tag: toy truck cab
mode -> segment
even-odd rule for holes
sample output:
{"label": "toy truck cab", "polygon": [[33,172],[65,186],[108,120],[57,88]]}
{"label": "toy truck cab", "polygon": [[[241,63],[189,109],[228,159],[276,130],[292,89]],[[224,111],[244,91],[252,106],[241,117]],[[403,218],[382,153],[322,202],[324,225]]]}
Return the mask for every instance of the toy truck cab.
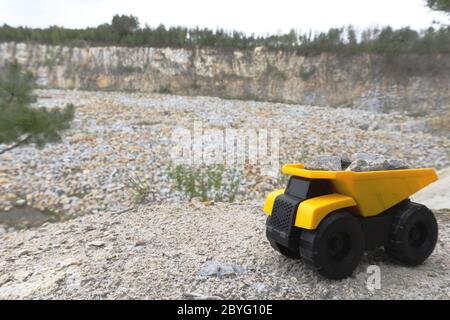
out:
{"label": "toy truck cab", "polygon": [[291,176],[286,188],[269,193],[264,204],[264,210],[268,216],[266,226],[266,235],[273,248],[288,258],[301,258],[325,276],[334,280],[350,276],[362,257],[363,252],[383,245],[390,256],[406,264],[413,265],[423,262],[433,251],[437,238],[437,223],[431,211],[423,205],[410,202],[408,197],[437,179],[435,171],[427,168],[364,172],[306,170],[302,164],[283,165],[283,173]]}

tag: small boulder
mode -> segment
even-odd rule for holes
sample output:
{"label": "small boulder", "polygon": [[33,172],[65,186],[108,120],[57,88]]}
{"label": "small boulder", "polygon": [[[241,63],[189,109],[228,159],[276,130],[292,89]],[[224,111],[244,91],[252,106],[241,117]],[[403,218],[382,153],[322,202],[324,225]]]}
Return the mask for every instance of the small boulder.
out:
{"label": "small boulder", "polygon": [[345,156],[341,156],[341,164],[342,170],[346,170],[350,165],[352,161],[351,160],[349,157]]}
{"label": "small boulder", "polygon": [[245,271],[243,267],[237,265],[231,264],[226,264],[215,261],[207,261],[202,267],[199,273],[200,276],[205,277],[214,276],[221,277],[234,276],[242,274]]}
{"label": "small boulder", "polygon": [[405,169],[409,166],[403,161],[399,159],[393,158],[387,158],[382,155],[378,154],[362,153],[355,153],[353,156],[353,162],[348,166],[347,171],[363,172],[368,171],[392,170],[401,169]]}
{"label": "small boulder", "polygon": [[355,160],[348,166],[346,170],[349,171],[361,172],[368,171],[376,171],[383,170],[384,166],[384,160],[379,161],[381,160],[370,161],[361,159],[356,159],[358,160]]}
{"label": "small boulder", "polygon": [[393,158],[391,159],[387,159],[385,162],[385,169],[388,170],[403,169],[407,169],[410,167],[402,160],[394,158]]}
{"label": "small boulder", "polygon": [[267,287],[264,283],[260,282],[257,282],[252,285],[252,288],[256,289],[256,291],[260,293],[264,293],[268,291]]}

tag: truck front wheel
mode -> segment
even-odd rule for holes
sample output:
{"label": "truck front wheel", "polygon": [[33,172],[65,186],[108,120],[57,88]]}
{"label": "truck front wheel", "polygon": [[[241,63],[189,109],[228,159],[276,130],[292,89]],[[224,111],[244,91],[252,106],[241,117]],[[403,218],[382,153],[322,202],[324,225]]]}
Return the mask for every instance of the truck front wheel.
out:
{"label": "truck front wheel", "polygon": [[394,219],[391,229],[388,243],[385,248],[389,256],[398,261],[407,265],[414,266],[420,264],[426,260],[433,251],[437,242],[438,228],[436,220],[432,212],[426,207],[420,204],[410,202],[407,207],[396,213]]}
{"label": "truck front wheel", "polygon": [[340,211],[332,214],[323,220],[317,230],[302,230],[300,244],[300,253],[305,262],[311,266],[328,279],[341,279],[350,276],[361,260],[364,250],[364,235],[359,221],[349,213]]}

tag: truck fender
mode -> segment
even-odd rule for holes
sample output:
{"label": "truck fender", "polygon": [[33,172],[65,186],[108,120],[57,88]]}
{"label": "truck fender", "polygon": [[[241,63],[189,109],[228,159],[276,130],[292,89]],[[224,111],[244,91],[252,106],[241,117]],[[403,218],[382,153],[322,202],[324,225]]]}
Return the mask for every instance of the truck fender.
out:
{"label": "truck fender", "polygon": [[353,198],[343,195],[335,193],[331,194],[320,196],[305,200],[300,203],[297,210],[295,222],[294,226],[310,230],[316,229],[320,223],[328,214],[339,209],[356,206],[356,202]]}

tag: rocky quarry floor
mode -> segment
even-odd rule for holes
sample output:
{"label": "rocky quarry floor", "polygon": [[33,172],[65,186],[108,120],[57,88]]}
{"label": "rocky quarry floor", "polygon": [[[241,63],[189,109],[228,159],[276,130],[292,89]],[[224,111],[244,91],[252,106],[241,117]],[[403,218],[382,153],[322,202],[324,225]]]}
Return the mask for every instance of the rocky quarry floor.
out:
{"label": "rocky quarry floor", "polygon": [[[450,299],[450,211],[435,212],[441,229],[436,250],[424,264],[413,268],[397,265],[389,260],[382,249],[368,253],[355,271],[353,277],[338,281],[326,280],[311,270],[300,260],[289,260],[273,250],[265,237],[265,217],[261,210],[261,204],[249,202],[234,204],[217,203],[212,206],[198,203],[165,203],[151,204],[123,214],[100,213],[81,217],[61,223],[48,224],[36,229],[9,233],[0,238],[0,299],[26,298],[65,299],[195,299],[203,298],[220,299],[385,299]],[[373,265],[380,267],[380,288],[373,287],[371,278]]]}
{"label": "rocky quarry floor", "polygon": [[[76,118],[72,128],[64,134],[63,142],[37,150],[32,146],[20,147],[0,157],[0,298],[206,298],[397,298],[450,298],[449,253],[450,221],[448,196],[448,167],[450,163],[450,141],[447,136],[423,132],[416,127],[417,119],[399,113],[385,114],[370,111],[222,99],[209,97],[187,97],[140,93],[39,90],[37,106],[55,107],[74,102],[76,109]],[[195,122],[207,129],[277,129],[280,134],[279,147],[280,163],[308,162],[316,154],[337,154],[348,157],[356,152],[376,153],[404,160],[410,167],[431,166],[440,169],[443,177],[432,192],[423,191],[419,196],[432,208],[445,208],[435,212],[441,227],[437,249],[425,264],[416,268],[406,268],[390,262],[382,250],[368,253],[352,278],[337,282],[329,281],[318,276],[299,261],[290,261],[273,251],[265,238],[264,229],[265,218],[261,210],[263,198],[268,191],[285,184],[281,176],[264,175],[257,164],[242,166],[242,178],[237,189],[235,203],[188,201],[188,197],[177,189],[167,167],[178,142],[174,135],[174,128],[192,129]],[[147,204],[136,205],[128,183],[130,177],[138,177],[150,186],[151,201]],[[374,264],[381,268],[381,289],[369,290],[367,267]]]}
{"label": "rocky quarry floor", "polygon": [[[15,207],[26,206],[27,211],[35,209],[56,220],[103,211],[119,211],[132,206],[132,192],[126,187],[130,176],[148,182],[154,200],[183,199],[183,195],[175,191],[173,183],[168,176],[168,166],[175,148],[179,143],[174,135],[175,128],[193,129],[193,123],[200,123],[204,129],[254,129],[279,130],[279,163],[304,162],[319,154],[337,154],[348,157],[356,152],[375,153],[401,159],[411,166],[431,166],[439,169],[450,165],[450,140],[446,136],[424,133],[413,126],[415,119],[399,114],[385,114],[360,110],[282,104],[276,103],[230,100],[208,97],[186,97],[154,94],[49,90],[37,91],[38,99],[37,106],[53,107],[73,103],[76,107],[76,118],[71,129],[65,133],[63,143],[46,146],[42,151],[31,146],[19,148],[0,156],[0,226],[4,220],[12,220],[10,216],[2,218],[2,212],[8,212]],[[256,164],[242,167],[242,177],[236,196],[237,200],[262,199],[266,192],[285,183],[281,178],[263,174]],[[28,211],[25,216],[33,216]]]}

